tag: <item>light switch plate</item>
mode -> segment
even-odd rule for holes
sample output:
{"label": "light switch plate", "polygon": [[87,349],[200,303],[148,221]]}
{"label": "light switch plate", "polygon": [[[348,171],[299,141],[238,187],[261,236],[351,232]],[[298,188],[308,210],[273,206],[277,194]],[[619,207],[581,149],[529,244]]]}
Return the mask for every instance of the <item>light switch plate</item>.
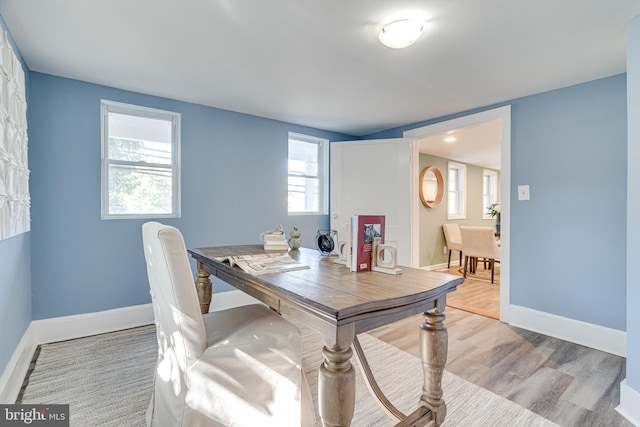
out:
{"label": "light switch plate", "polygon": [[529,185],[519,185],[518,188],[518,200],[530,200],[530,190]]}

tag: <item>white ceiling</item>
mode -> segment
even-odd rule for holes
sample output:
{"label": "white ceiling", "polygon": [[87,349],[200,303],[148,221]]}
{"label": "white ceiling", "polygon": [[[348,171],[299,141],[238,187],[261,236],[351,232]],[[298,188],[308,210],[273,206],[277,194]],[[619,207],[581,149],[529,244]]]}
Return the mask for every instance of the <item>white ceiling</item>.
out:
{"label": "white ceiling", "polygon": [[[0,0],[0,11],[30,70],[171,98],[359,136],[389,128],[625,72],[625,28],[628,21],[640,12],[640,0],[296,0],[113,0],[103,1],[69,0]],[[426,31],[418,41],[406,49],[396,50],[380,45],[377,34],[389,15],[412,10],[428,19]]]}
{"label": "white ceiling", "polygon": [[[481,124],[460,128],[418,139],[418,148],[421,153],[426,153],[463,163],[469,164],[500,171],[501,167],[500,149],[501,145],[501,125],[500,120],[492,120]],[[446,141],[445,138],[455,138],[455,141]]]}

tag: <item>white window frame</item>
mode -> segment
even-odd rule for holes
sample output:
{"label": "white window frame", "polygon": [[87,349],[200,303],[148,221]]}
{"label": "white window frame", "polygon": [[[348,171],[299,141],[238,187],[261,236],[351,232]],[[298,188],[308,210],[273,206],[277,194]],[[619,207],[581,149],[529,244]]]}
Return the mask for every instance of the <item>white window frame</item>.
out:
{"label": "white window frame", "polygon": [[[465,164],[453,162],[448,162],[447,177],[447,216],[448,220],[462,219],[466,219],[466,209],[467,179],[467,169]],[[457,170],[458,174],[457,190],[455,195],[459,208],[458,212],[450,213],[450,200],[451,194],[449,178],[451,169]]]}
{"label": "white window frame", "polygon": [[[101,104],[101,216],[102,220],[118,219],[163,218],[179,218],[181,214],[180,156],[181,114],[174,112],[111,101],[102,99]],[[108,209],[109,195],[109,166],[113,164],[129,164],[137,166],[165,168],[172,171],[172,205],[171,212],[167,214],[150,213],[134,214],[110,214]],[[108,127],[109,121],[107,115],[111,112],[148,118],[172,121],[172,158],[170,164],[163,164],[144,162],[131,162],[109,159],[108,146],[109,131]]]}
{"label": "white window frame", "polygon": [[315,144],[317,145],[317,160],[318,170],[317,175],[294,174],[288,168],[287,183],[287,190],[288,186],[289,177],[298,177],[309,178],[318,180],[318,210],[314,211],[289,211],[289,207],[287,207],[288,215],[292,216],[297,215],[328,215],[328,199],[329,151],[329,141],[326,139],[292,132],[288,132],[288,147],[291,140]]}
{"label": "white window frame", "polygon": [[[489,206],[498,202],[498,172],[491,170],[483,169],[482,180],[482,219],[490,219],[494,218],[488,213]],[[488,193],[486,187],[487,181],[487,177],[489,180],[490,187]]]}

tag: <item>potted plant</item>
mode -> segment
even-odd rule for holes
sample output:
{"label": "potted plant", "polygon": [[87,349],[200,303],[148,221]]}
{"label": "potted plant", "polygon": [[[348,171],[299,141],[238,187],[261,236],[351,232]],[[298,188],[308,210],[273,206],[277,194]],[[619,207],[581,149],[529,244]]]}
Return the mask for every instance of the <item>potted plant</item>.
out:
{"label": "potted plant", "polygon": [[488,212],[491,217],[495,218],[495,223],[496,233],[500,234],[500,211],[501,207],[500,202],[496,202],[498,203],[491,204],[488,209]]}

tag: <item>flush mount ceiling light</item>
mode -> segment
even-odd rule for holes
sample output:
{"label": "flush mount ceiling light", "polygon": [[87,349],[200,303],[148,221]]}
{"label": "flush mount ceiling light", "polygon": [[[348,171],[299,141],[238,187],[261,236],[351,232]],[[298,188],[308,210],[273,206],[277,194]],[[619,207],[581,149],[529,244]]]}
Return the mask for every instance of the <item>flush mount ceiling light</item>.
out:
{"label": "flush mount ceiling light", "polygon": [[395,21],[383,27],[379,34],[379,39],[384,45],[395,49],[407,47],[416,41],[421,35],[424,27],[424,23],[419,21],[407,19]]}

